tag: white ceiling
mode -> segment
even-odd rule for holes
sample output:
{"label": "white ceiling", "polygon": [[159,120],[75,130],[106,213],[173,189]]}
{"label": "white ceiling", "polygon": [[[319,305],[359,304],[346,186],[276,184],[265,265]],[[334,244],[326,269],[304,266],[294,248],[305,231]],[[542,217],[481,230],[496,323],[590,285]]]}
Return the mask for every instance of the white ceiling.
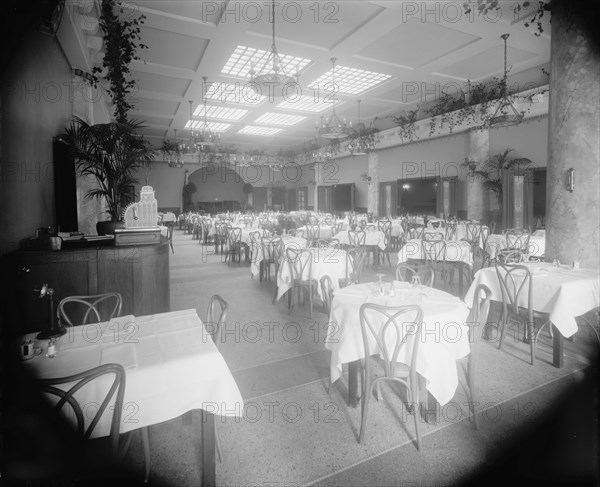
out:
{"label": "white ceiling", "polygon": [[[277,0],[275,10],[276,44],[280,54],[309,58],[312,62],[301,72],[300,85],[304,94],[315,96],[307,86],[332,68],[330,58],[337,57],[337,66],[353,67],[391,75],[389,80],[356,96],[335,95],[342,101],[335,109],[339,117],[357,122],[357,99],[361,98],[361,119],[368,124],[377,116],[376,127],[383,129],[392,126],[391,116],[431,100],[445,86],[454,91],[458,85],[465,87],[467,80],[478,82],[503,75],[503,33],[510,33],[508,44],[509,83],[518,83],[525,89],[549,83],[541,67],[548,68],[550,56],[550,40],[547,34],[537,37],[512,12],[513,2],[504,2],[502,13],[497,17],[463,16],[463,1],[425,2],[339,0],[335,2],[322,0],[297,1]],[[220,70],[238,45],[269,51],[271,44],[270,1],[259,1],[137,0],[136,11],[147,17],[141,29],[142,42],[150,47],[139,52],[142,61],[132,63],[132,73],[138,84],[135,109],[131,114],[148,122],[144,133],[158,146],[164,137],[185,136],[184,126],[189,119],[189,100],[194,100],[194,110],[203,98],[203,76],[208,77],[208,82],[247,83],[247,79],[224,76]],[[320,115],[329,116],[330,108],[318,114],[274,108],[280,101],[266,100],[254,106],[240,106],[249,112],[222,134],[223,143],[236,144],[244,149],[262,148],[273,151],[301,147],[315,137],[315,124]],[[307,118],[274,136],[261,137],[237,133],[246,125],[250,125],[267,111],[303,115]]]}

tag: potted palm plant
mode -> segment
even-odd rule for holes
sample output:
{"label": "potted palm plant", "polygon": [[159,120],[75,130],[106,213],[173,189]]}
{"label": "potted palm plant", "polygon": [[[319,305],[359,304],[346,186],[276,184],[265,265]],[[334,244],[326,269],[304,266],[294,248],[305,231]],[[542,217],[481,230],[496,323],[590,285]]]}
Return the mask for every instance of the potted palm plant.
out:
{"label": "potted palm plant", "polygon": [[110,217],[109,222],[98,222],[97,229],[99,234],[114,233],[114,229],[122,225],[123,205],[128,202],[132,185],[138,182],[134,175],[139,168],[147,166],[154,158],[155,153],[147,141],[135,132],[142,127],[140,122],[133,120],[90,125],[81,118],[75,117],[60,140],[66,143],[76,161],[76,167],[81,176],[93,178],[97,184],[96,188],[90,190],[85,197],[102,199],[106,204],[106,211]]}

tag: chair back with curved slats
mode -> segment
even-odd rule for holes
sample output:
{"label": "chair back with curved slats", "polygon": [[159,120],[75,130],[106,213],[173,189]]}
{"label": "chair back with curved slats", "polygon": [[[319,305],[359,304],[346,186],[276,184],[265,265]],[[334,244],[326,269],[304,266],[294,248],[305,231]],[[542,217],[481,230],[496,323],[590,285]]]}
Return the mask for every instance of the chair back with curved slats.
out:
{"label": "chair back with curved slats", "polygon": [[[417,370],[417,361],[421,339],[421,332],[423,311],[419,306],[413,305],[394,307],[390,307],[369,303],[361,305],[359,313],[364,352],[364,377],[362,395],[363,402],[359,443],[363,443],[366,431],[366,422],[368,414],[368,403],[373,392],[373,387],[381,381],[392,381],[400,383],[406,388],[407,396],[407,401],[414,416],[415,428],[417,440],[417,449],[420,450],[421,444],[419,409],[419,386]],[[407,370],[400,373],[398,359],[401,348],[410,347],[410,363]],[[379,355],[383,361],[384,375],[372,379],[372,355]]]}
{"label": "chair back with curved slats", "polygon": [[422,239],[424,234],[424,227],[420,225],[416,224],[409,224],[408,234],[408,238],[409,240],[416,239]]}
{"label": "chair back with curved slats", "polygon": [[360,283],[362,274],[366,261],[368,253],[365,247],[354,247],[349,249],[346,253],[347,264],[346,267],[346,271],[345,286],[356,282],[356,284]]}
{"label": "chair back with curved slats", "polygon": [[290,274],[294,283],[299,284],[312,280],[312,268],[313,254],[310,249],[301,249],[289,246],[285,250],[285,258],[290,270]]}
{"label": "chair back with curved slats", "polygon": [[216,294],[210,297],[208,305],[206,322],[204,323],[208,334],[211,336],[218,349],[221,341],[221,328],[226,318],[228,308],[228,304],[220,295]]}
{"label": "chair back with curved slats", "polygon": [[530,233],[525,230],[518,230],[512,229],[506,232],[506,245],[508,249],[520,250],[522,252],[527,253],[529,247]]}
{"label": "chair back with curved slats", "polygon": [[59,319],[63,325],[68,326],[83,325],[105,321],[120,316],[122,308],[122,297],[120,293],[112,292],[83,296],[68,296],[59,301],[58,309]]}
{"label": "chair back with curved slats", "polygon": [[[102,365],[80,373],[65,377],[37,380],[41,392],[59,398],[53,408],[61,418],[75,419],[76,430],[81,437],[86,440],[90,439],[92,433],[104,414],[111,415],[109,439],[113,454],[117,453],[123,401],[126,383],[126,374],[122,365],[114,363]],[[101,387],[107,389],[100,404],[92,409],[80,404],[75,397],[76,393],[86,386],[97,390]],[[111,384],[100,377],[114,375],[114,377]],[[97,381],[92,385],[92,381]]]}
{"label": "chair back with curved slats", "polygon": [[320,283],[323,297],[324,309],[325,313],[328,315],[330,314],[333,297],[333,283],[329,275],[325,275],[321,277]]}
{"label": "chair back with curved slats", "polygon": [[445,238],[444,234],[439,232],[424,231],[422,238],[424,240],[444,240]]}
{"label": "chair back with curved slats", "polygon": [[388,220],[379,220],[377,223],[378,230],[383,232],[385,233],[389,231],[391,235],[392,226],[392,222]]}
{"label": "chair back with curved slats", "polygon": [[[518,315],[520,306],[518,302],[528,302],[527,306],[530,322],[533,323],[533,311],[532,307],[533,283],[530,272],[527,266],[522,265],[504,264],[496,261],[495,266],[497,275],[502,292],[503,306],[504,310]],[[528,295],[526,299],[521,298],[524,294]]]}
{"label": "chair back with curved slats", "polygon": [[306,237],[309,242],[309,245],[313,245],[319,240],[320,234],[320,226],[317,222],[317,224],[310,224],[306,226],[306,228],[307,232]]}
{"label": "chair back with curved slats", "polygon": [[[414,370],[416,379],[416,367],[420,338],[420,330],[422,322],[422,309],[416,305],[396,306],[385,306],[372,303],[364,303],[360,309],[360,319],[364,350],[365,364],[368,371],[369,356],[379,354],[384,362],[385,376],[391,378],[395,377],[398,364],[397,358],[401,348],[405,346],[412,346],[410,367]],[[372,350],[370,344],[374,341],[376,345],[376,350]]]}
{"label": "chair back with curved slats", "polygon": [[446,240],[455,240],[457,235],[457,222],[453,221],[455,222],[448,222],[445,227],[444,238]]}
{"label": "chair back with curved slats", "polygon": [[348,230],[348,238],[350,247],[364,247],[366,243],[366,232],[364,231]]}
{"label": "chair back with curved slats", "polygon": [[482,226],[483,225],[479,225],[470,222],[466,224],[465,233],[465,240],[472,244],[478,244],[479,242]]}
{"label": "chair back with curved slats", "polygon": [[401,263],[396,266],[396,280],[408,282],[412,282],[415,275],[419,283],[425,286],[433,287],[435,274],[434,269],[427,265],[411,266]]}

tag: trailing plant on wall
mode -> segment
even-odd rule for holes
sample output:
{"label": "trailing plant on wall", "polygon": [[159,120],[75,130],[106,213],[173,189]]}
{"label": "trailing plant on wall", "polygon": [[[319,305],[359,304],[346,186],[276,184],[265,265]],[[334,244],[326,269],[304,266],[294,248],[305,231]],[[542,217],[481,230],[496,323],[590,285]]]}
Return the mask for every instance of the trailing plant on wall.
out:
{"label": "trailing plant on wall", "polygon": [[484,186],[495,194],[500,205],[502,204],[503,186],[503,180],[504,176],[507,172],[516,168],[526,169],[531,167],[533,163],[529,158],[511,158],[510,155],[515,149],[508,148],[504,152],[497,154],[491,156],[481,162],[465,160],[461,166],[468,168],[471,176],[481,180]]}
{"label": "trailing plant on wall", "polygon": [[[527,28],[534,27],[534,35],[539,36],[544,32],[542,20],[546,13],[551,13],[551,6],[549,2],[540,0],[536,1],[538,2],[525,0],[524,1],[512,3],[504,2],[511,6],[515,17],[523,15],[525,10],[530,10],[529,15],[523,26]],[[501,13],[501,0],[477,0],[477,10],[479,15],[488,15],[491,11],[495,14]],[[468,1],[463,4],[465,15],[472,13],[473,0]]]}
{"label": "trailing plant on wall", "polygon": [[394,121],[399,127],[398,135],[401,137],[402,141],[406,140],[411,141],[416,140],[415,124],[419,110],[419,107],[417,109],[405,112],[396,116],[392,117]]}
{"label": "trailing plant on wall", "polygon": [[92,71],[93,83],[96,87],[100,80],[100,76],[108,82],[107,91],[113,102],[114,110],[114,116],[117,122],[125,122],[127,118],[127,113],[134,106],[128,99],[135,90],[136,82],[130,78],[130,63],[134,60],[139,60],[138,49],[147,49],[146,45],[141,42],[140,33],[140,26],[144,23],[146,16],[142,15],[125,20],[119,17],[123,17],[125,10],[124,4],[119,0],[101,0],[99,23],[103,33],[104,45],[105,50],[102,68],[94,67]]}

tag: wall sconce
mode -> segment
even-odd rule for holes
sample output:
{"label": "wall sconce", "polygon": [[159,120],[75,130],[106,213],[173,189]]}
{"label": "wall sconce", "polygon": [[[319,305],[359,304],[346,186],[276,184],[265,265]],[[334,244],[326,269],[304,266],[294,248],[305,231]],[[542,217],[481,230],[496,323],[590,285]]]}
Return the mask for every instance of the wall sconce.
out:
{"label": "wall sconce", "polygon": [[575,183],[574,170],[575,169],[571,168],[567,171],[567,190],[571,192],[573,192]]}

